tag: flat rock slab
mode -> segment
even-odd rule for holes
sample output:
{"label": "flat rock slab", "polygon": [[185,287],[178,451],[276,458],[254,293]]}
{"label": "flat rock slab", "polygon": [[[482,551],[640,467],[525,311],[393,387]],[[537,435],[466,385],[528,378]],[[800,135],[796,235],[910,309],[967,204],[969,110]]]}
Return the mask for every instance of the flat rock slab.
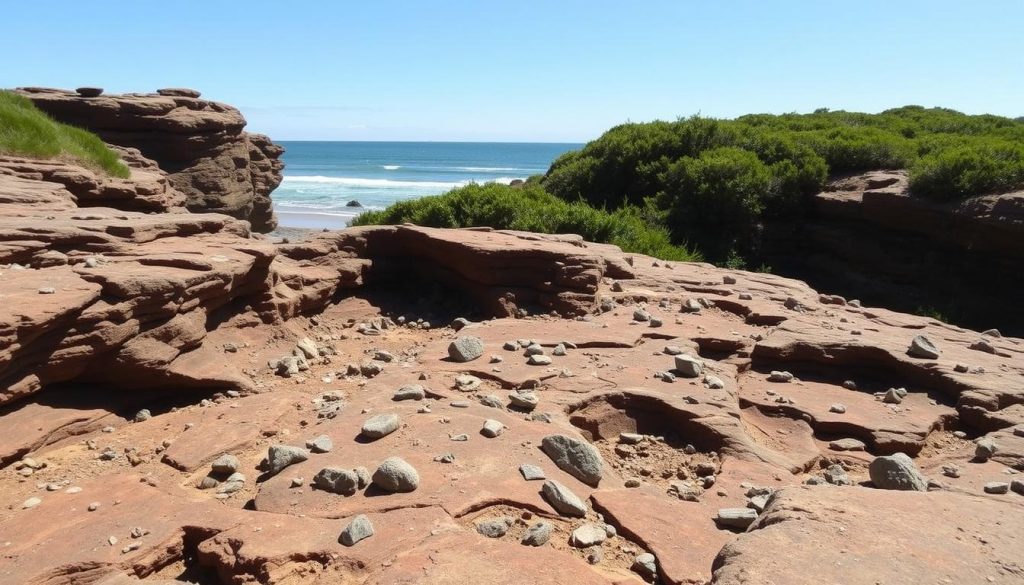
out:
{"label": "flat rock slab", "polygon": [[[716,561],[714,585],[737,585],[741,583],[785,583],[795,585],[819,585],[823,583],[842,583],[852,585],[874,585],[878,583],[966,583],[1015,581],[1019,575],[1007,572],[1018,566],[1024,550],[1024,507],[1017,504],[950,492],[900,492],[857,487],[791,487],[780,492],[751,529],[725,546]],[[810,544],[837,541],[841,546],[825,547]]]}
{"label": "flat rock slab", "polygon": [[[780,384],[768,383],[761,374],[749,373],[741,377],[740,396],[742,404],[754,406],[765,413],[782,412],[798,413],[797,418],[804,414],[811,418],[811,425],[818,433],[856,438],[867,443],[871,451],[884,455],[899,451],[915,453],[923,447],[929,433],[940,426],[941,420],[955,414],[955,409],[940,403],[934,405],[931,400],[943,397],[916,391],[913,387],[901,404],[894,407],[877,399],[868,391],[846,389],[840,385],[821,382],[803,381]],[[830,406],[839,401],[847,407],[845,413],[831,412]],[[792,400],[793,404],[776,402],[780,398]]]}
{"label": "flat rock slab", "polygon": [[163,461],[177,469],[191,472],[207,464],[222,453],[239,451],[255,443],[261,436],[261,431],[273,429],[277,421],[297,402],[306,400],[293,392],[275,392],[249,396],[233,400],[228,400],[207,408],[186,412],[170,413],[161,417],[161,421],[181,429],[188,423],[194,424],[191,428],[181,431],[168,449],[164,452]]}
{"label": "flat rock slab", "polygon": [[[501,502],[518,505],[538,513],[554,514],[553,508],[541,497],[541,482],[525,482],[518,468],[525,463],[543,468],[548,478],[555,479],[569,487],[581,498],[587,498],[593,489],[554,466],[539,446],[543,437],[557,430],[569,431],[570,427],[522,419],[522,415],[500,411],[472,402],[467,408],[452,408],[445,403],[434,406],[431,413],[417,413],[418,404],[411,402],[391,402],[389,393],[376,398],[400,415],[406,424],[383,441],[358,441],[356,434],[365,416],[354,409],[348,409],[335,418],[317,426],[316,431],[335,437],[335,448],[329,453],[314,456],[261,483],[255,498],[255,509],[269,512],[339,518],[409,506],[436,505],[457,516],[474,509]],[[386,459],[398,455],[417,471],[420,483],[414,492],[388,493],[374,485],[349,497],[308,489],[292,489],[291,477],[311,478],[323,467],[351,468],[361,466],[373,471]],[[486,439],[477,432],[486,419],[495,419],[507,428],[501,439]],[[455,456],[451,463],[440,463],[434,458],[449,453]],[[469,435],[467,441],[453,441],[450,437],[462,433]],[[514,436],[516,441],[502,441],[506,435]],[[494,448],[496,441],[503,443],[501,449]]]}
{"label": "flat rock slab", "polygon": [[422,585],[446,585],[458,583],[485,583],[491,585],[519,585],[526,582],[544,585],[563,585],[571,583],[584,583],[598,585],[617,583],[641,583],[627,573],[612,575],[589,565],[581,558],[560,552],[549,546],[534,547],[508,541],[483,537],[468,538],[461,534],[447,534],[431,540],[424,546],[400,556],[384,570],[371,576],[366,585],[391,585],[397,583],[414,583]]}
{"label": "flat rock slab", "polygon": [[714,499],[710,504],[702,502],[687,502],[671,499],[651,488],[600,490],[592,495],[594,509],[604,514],[606,519],[617,527],[620,533],[639,543],[654,554],[665,577],[672,583],[693,583],[704,582],[711,576],[711,563],[723,545],[734,537],[730,532],[719,529],[713,519],[717,509]]}

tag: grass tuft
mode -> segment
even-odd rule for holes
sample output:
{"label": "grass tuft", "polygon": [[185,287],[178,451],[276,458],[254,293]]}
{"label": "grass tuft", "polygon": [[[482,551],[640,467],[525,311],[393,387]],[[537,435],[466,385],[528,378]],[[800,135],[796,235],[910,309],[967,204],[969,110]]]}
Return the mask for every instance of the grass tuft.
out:
{"label": "grass tuft", "polygon": [[0,91],[0,153],[8,155],[47,159],[69,157],[77,160],[86,166],[115,177],[126,178],[130,175],[129,169],[111,149],[95,135],[83,129],[57,122],[41,111],[27,98],[9,91]]}

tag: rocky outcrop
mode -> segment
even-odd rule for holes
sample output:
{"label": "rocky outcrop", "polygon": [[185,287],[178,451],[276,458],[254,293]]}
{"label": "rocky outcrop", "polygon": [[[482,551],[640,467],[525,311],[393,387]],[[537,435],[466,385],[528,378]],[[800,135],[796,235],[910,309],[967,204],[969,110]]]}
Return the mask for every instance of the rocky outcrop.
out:
{"label": "rocky outcrop", "polygon": [[809,282],[818,289],[908,312],[933,312],[975,328],[1001,327],[1006,333],[1024,334],[1024,317],[1020,311],[1006,311],[1019,298],[1020,274],[1024,269],[1024,192],[989,195],[952,203],[935,203],[909,195],[906,171],[877,171],[835,179],[814,200],[814,212],[797,223],[772,222],[766,227],[766,262],[777,272]]}
{"label": "rocky outcrop", "polygon": [[[695,263],[666,262],[568,236],[386,225],[323,233],[299,243],[277,244],[226,214],[188,212],[161,170],[127,156],[134,176],[125,182],[98,177],[69,163],[0,159],[0,471],[0,582],[39,584],[197,581],[207,583],[662,583],[971,581],[976,574],[1012,583],[1021,576],[1023,484],[1012,483],[1024,466],[1024,341],[823,295],[801,281]],[[922,474],[930,491],[894,492],[872,482],[871,461],[894,453]],[[395,492],[374,477],[397,456],[410,483]],[[387,433],[366,433],[369,417],[387,420]],[[460,335],[483,351],[449,352]],[[314,478],[345,475],[345,489]],[[361,540],[343,532],[359,518]],[[563,449],[544,449],[556,436]]]}
{"label": "rocky outcrop", "polygon": [[158,90],[156,94],[102,94],[90,98],[75,92],[38,88],[23,88],[18,91],[33,101],[36,106],[59,121],[88,129],[110,144],[136,149],[166,172],[175,188],[186,195],[186,206],[193,212],[214,212],[249,221],[254,231],[267,232],[277,226],[269,195],[282,181],[283,162],[279,159],[284,150],[265,136],[242,131],[247,122],[238,110],[228,105],[199,98],[199,92],[185,89]]}

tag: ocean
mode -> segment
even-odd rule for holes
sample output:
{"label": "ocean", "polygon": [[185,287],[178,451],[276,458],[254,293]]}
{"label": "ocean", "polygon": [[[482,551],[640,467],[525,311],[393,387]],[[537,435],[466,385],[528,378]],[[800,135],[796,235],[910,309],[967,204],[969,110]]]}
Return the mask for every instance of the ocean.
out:
{"label": "ocean", "polygon": [[[286,164],[283,183],[270,195],[281,227],[342,229],[361,211],[380,209],[398,201],[442,193],[471,182],[483,183],[492,182],[507,183],[546,171],[554,159],[565,152],[579,148],[580,144],[524,143],[368,142],[337,142],[281,141],[286,150],[283,159]],[[349,206],[349,202],[358,202],[361,207]]]}

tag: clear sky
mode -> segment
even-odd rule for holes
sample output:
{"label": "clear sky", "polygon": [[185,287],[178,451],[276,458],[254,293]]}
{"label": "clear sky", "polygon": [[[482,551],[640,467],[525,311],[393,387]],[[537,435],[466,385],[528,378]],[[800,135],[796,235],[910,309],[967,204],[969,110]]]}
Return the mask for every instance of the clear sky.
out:
{"label": "clear sky", "polygon": [[0,87],[35,85],[72,88],[92,84],[114,92],[147,91],[170,86],[194,87],[207,97],[240,106],[253,129],[278,139],[584,141],[619,123],[701,114],[725,118],[752,112],[805,112],[821,107],[872,112],[907,104],[950,107],[966,112],[1024,116],[1024,0],[845,0],[841,1],[603,0],[272,1],[40,0],[5,3]]}

